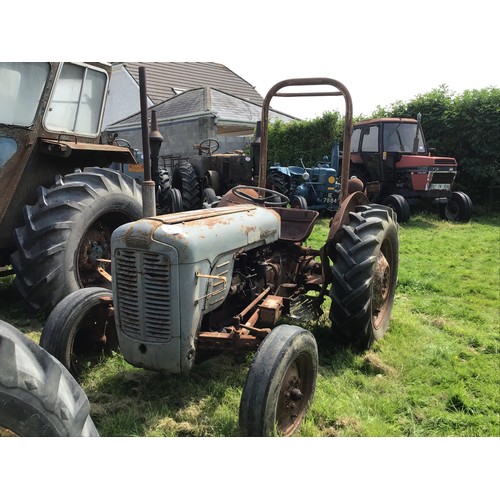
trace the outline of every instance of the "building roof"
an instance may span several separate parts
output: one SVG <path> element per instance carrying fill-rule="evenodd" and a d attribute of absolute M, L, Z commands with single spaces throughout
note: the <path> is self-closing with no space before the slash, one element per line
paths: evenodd
<path fill-rule="evenodd" d="M 257 104 L 262 105 L 263 98 L 250 83 L 240 77 L 222 64 L 211 62 L 127 62 L 123 64 L 134 79 L 139 83 L 139 67 L 144 65 L 146 77 L 147 95 L 157 104 L 171 98 L 180 92 L 208 85 L 227 93 Z"/>
<path fill-rule="evenodd" d="M 156 111 L 157 119 L 159 123 L 184 117 L 197 116 L 204 114 L 212 114 L 218 117 L 219 122 L 254 124 L 261 119 L 262 107 L 256 103 L 245 100 L 209 86 L 204 86 L 186 91 L 148 109 Z M 141 121 L 140 113 L 135 114 L 108 127 L 110 130 L 139 125 Z M 277 118 L 286 123 L 297 119 L 289 115 L 269 110 L 269 120 L 274 122 Z"/>

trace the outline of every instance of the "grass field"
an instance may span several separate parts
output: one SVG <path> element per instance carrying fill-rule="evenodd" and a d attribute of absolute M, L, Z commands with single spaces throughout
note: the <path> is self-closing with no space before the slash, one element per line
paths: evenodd
<path fill-rule="evenodd" d="M 470 223 L 461 225 L 442 221 L 434 215 L 416 214 L 410 222 L 400 227 L 400 255 L 399 282 L 389 331 L 383 339 L 366 352 L 356 353 L 337 345 L 331 335 L 327 313 L 318 324 L 306 325 L 317 337 L 320 355 L 320 366 L 315 398 L 298 436 L 383 437 L 500 436 L 500 336 L 500 218 L 498 214 L 474 217 Z M 85 374 L 80 381 L 91 403 L 91 414 L 101 436 L 238 436 L 238 412 L 241 390 L 251 358 L 250 354 L 237 359 L 224 356 L 201 363 L 186 376 L 167 376 L 134 368 L 116 354 Z M 25 313 L 7 277 L 0 281 L 0 317 L 38 341 L 44 317 L 29 318 Z M 328 229 L 327 220 L 321 220 L 308 243 L 318 248 L 323 242 Z"/>

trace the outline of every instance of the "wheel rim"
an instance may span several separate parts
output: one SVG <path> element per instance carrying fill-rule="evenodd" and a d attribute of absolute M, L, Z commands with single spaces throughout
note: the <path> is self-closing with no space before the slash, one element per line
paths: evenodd
<path fill-rule="evenodd" d="M 312 397 L 313 389 L 313 367 L 311 359 L 305 354 L 300 354 L 289 367 L 285 375 L 281 386 L 276 409 L 276 416 L 277 430 L 280 435 L 287 436 L 292 435 L 299 426 L 305 415 L 309 401 Z"/>
<path fill-rule="evenodd" d="M 460 209 L 459 205 L 455 200 L 451 199 L 448 203 L 445 208 L 445 212 L 446 218 L 450 220 L 454 220 L 458 219 L 460 211 Z"/>
<path fill-rule="evenodd" d="M 91 225 L 81 240 L 77 257 L 77 277 L 80 288 L 85 288 L 93 286 L 103 287 L 109 289 L 111 288 L 111 283 L 97 269 L 102 268 L 109 275 L 111 271 L 110 258 L 111 260 L 111 250 L 110 245 L 112 232 L 121 225 L 131 221 L 129 218 L 121 214 L 113 214 L 97 220 Z"/>
<path fill-rule="evenodd" d="M 393 270 L 392 266 L 394 261 L 394 253 L 389 241 L 386 241 L 382 246 L 375 265 L 372 288 L 372 299 L 371 303 L 372 309 L 372 322 L 374 329 L 378 330 L 384 323 L 390 309 L 391 301 L 390 299 L 393 293 L 393 280 L 391 279 Z"/>
<path fill-rule="evenodd" d="M 84 318 L 75 327 L 75 331 L 70 352 L 70 365 L 72 373 L 78 375 L 85 369 L 95 364 L 104 356 L 110 354 L 118 349 L 118 343 L 115 324 L 109 313 L 108 307 L 99 303 L 88 310 Z"/>

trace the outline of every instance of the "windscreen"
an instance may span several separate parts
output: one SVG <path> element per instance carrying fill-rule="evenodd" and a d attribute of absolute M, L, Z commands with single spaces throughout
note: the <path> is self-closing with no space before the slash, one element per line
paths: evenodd
<path fill-rule="evenodd" d="M 392 123 L 384 123 L 383 144 L 383 150 L 389 152 L 401 152 L 412 153 L 412 152 L 420 154 L 425 153 L 425 147 L 423 135 L 419 126 L 417 134 L 417 123 L 390 122 Z"/>
<path fill-rule="evenodd" d="M 38 108 L 44 87 L 46 83 L 50 68 L 49 64 L 45 62 L 37 62 L 33 63 L 25 62 L 0 62 L 0 123 L 9 125 L 26 126 L 32 125 Z"/>

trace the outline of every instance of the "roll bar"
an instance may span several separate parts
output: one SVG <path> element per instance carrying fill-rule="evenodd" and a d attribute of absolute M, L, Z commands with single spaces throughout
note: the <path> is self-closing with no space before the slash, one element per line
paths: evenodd
<path fill-rule="evenodd" d="M 352 128 L 352 102 L 350 94 L 346 87 L 340 82 L 336 80 L 328 78 L 300 78 L 298 79 L 288 79 L 279 82 L 272 87 L 265 96 L 262 109 L 260 149 L 259 166 L 259 187 L 265 187 L 266 183 L 269 115 L 270 100 L 274 97 L 291 97 L 314 96 L 343 96 L 345 101 L 343 152 L 341 180 L 341 188 L 340 203 L 347 197 L 347 191 L 349 176 L 350 155 Z M 292 92 L 282 93 L 278 91 L 284 87 L 297 86 L 316 86 L 319 85 L 329 85 L 334 87 L 337 91 L 323 92 Z"/>

